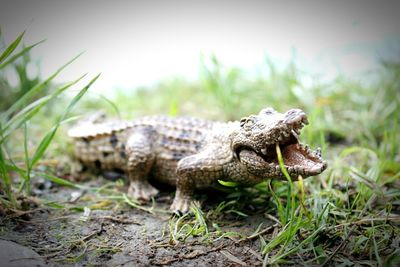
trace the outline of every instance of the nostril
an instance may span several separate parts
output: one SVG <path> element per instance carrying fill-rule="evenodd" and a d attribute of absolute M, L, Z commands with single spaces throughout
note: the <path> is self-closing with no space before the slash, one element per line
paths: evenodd
<path fill-rule="evenodd" d="M 286 113 L 291 114 L 298 114 L 305 113 L 300 109 L 291 109 Z"/>

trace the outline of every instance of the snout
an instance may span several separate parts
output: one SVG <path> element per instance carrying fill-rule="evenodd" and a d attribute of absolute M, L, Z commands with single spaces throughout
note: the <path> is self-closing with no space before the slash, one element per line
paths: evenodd
<path fill-rule="evenodd" d="M 284 122 L 286 124 L 308 124 L 308 120 L 306 114 L 300 109 L 290 109 L 285 113 Z"/>

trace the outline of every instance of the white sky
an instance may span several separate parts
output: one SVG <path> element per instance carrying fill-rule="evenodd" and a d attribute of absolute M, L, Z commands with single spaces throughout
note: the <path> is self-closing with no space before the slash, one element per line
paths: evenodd
<path fill-rule="evenodd" d="M 33 50 L 33 55 L 41 60 L 41 72 L 46 76 L 83 50 L 87 52 L 59 77 L 57 81 L 69 81 L 88 71 L 92 75 L 102 71 L 102 78 L 96 82 L 96 91 L 106 92 L 118 87 L 130 89 L 142 85 L 148 85 L 172 76 L 179 76 L 191 79 L 198 78 L 201 52 L 206 56 L 214 52 L 224 65 L 240 67 L 250 72 L 264 67 L 265 57 L 269 56 L 277 65 L 284 65 L 291 61 L 295 50 L 297 66 L 311 74 L 317 74 L 329 79 L 339 74 L 352 76 L 377 67 L 381 58 L 400 60 L 400 16 L 396 1 L 244 1 L 146 1 L 35 1 L 0 1 L 0 25 L 8 43 L 26 28 L 25 43 L 30 44 L 43 39 L 48 40 Z"/>

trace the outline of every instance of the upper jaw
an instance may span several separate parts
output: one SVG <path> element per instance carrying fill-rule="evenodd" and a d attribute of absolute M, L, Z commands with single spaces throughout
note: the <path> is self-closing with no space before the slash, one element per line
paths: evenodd
<path fill-rule="evenodd" d="M 285 120 L 281 127 L 281 131 L 277 132 L 277 135 L 275 141 L 269 140 L 262 145 L 263 146 L 255 151 L 260 154 L 260 155 L 272 168 L 276 168 L 278 173 L 282 175 L 276 153 L 276 144 L 279 145 L 282 155 L 285 167 L 290 175 L 296 176 L 301 175 L 305 177 L 316 175 L 324 171 L 327 167 L 327 162 L 321 157 L 321 149 L 311 150 L 307 144 L 303 145 L 300 141 L 299 136 L 303 127 L 308 124 L 308 119 L 304 112 L 299 110 L 296 114 L 296 116 L 288 116 Z"/>
<path fill-rule="evenodd" d="M 298 140 L 301 130 L 304 126 L 309 124 L 306 114 L 300 110 L 292 110 L 287 112 L 285 117 L 281 120 L 269 131 L 265 135 L 266 145 L 270 145 L 278 143 L 284 143 L 289 142 L 292 137 Z M 293 114 L 289 112 L 294 111 Z"/>

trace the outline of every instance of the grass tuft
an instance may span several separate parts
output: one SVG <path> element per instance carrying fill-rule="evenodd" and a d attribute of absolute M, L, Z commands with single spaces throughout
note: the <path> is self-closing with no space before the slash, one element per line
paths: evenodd
<path fill-rule="evenodd" d="M 6 196 L 0 196 L 2 204 L 10 208 L 19 208 L 14 192 L 15 183 L 11 173 L 16 170 L 22 181 L 19 187 L 21 192 L 24 188 L 25 194 L 29 195 L 30 193 L 32 174 L 35 167 L 46 151 L 51 143 L 60 125 L 69 119 L 68 116 L 72 109 L 83 96 L 94 82 L 98 79 L 99 75 L 95 76 L 87 85 L 83 87 L 67 106 L 63 114 L 39 142 L 32 156 L 30 155 L 28 145 L 30 136 L 28 126 L 31 120 L 51 101 L 55 101 L 57 97 L 71 87 L 79 82 L 85 75 L 74 81 L 58 87 L 50 93 L 35 100 L 42 92 L 52 81 L 64 69 L 79 57 L 78 55 L 60 68 L 52 75 L 44 81 L 34 86 L 30 89 L 19 99 L 0 115 L 0 164 L 1 180 L 6 192 Z M 12 63 L 19 57 L 29 52 L 36 44 L 23 49 L 19 52 L 13 55 L 14 52 L 23 38 L 24 32 L 0 54 L 0 70 Z M 23 132 L 23 143 L 22 141 L 24 164 L 24 168 L 17 166 L 8 150 L 10 140 L 21 128 Z M 71 183 L 43 172 L 43 177 L 48 178 L 54 182 L 64 185 L 71 185 Z"/>

